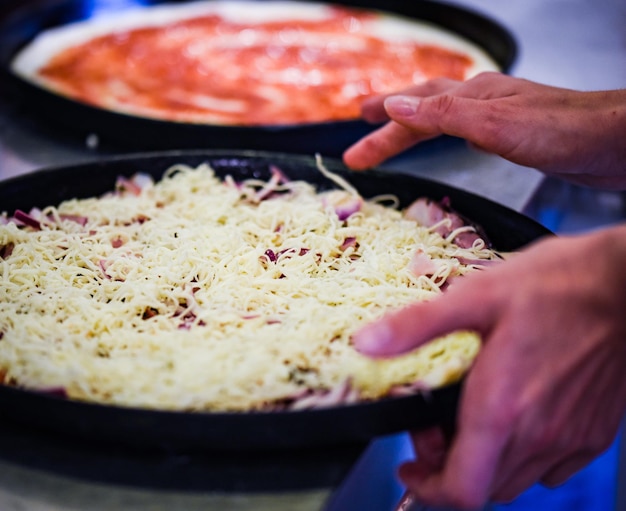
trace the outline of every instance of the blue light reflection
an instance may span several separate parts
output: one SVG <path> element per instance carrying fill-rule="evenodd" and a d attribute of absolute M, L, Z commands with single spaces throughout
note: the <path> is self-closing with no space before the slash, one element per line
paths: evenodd
<path fill-rule="evenodd" d="M 95 16 L 140 6 L 148 5 L 156 2 L 149 0 L 85 0 L 83 3 L 83 18 L 90 18 Z"/>

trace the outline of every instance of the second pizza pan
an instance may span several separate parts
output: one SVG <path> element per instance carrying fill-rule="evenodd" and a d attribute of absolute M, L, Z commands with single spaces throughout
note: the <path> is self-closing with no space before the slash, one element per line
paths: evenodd
<path fill-rule="evenodd" d="M 3 419 L 44 431 L 95 442 L 121 444 L 150 450 L 187 451 L 256 452 L 279 451 L 363 444 L 377 436 L 451 422 L 455 414 L 460 385 L 452 385 L 430 393 L 383 399 L 373 402 L 302 411 L 235 413 L 191 413 L 150 410 L 93 404 L 0 385 L 0 407 L 3 411 Z M 88 164 L 44 170 L 0 183 L 0 205 L 7 211 L 55 204 L 65 199 L 97 196 L 113 189 L 117 176 L 129 176 L 137 172 L 147 172 L 158 178 L 172 165 L 182 163 L 194 166 L 209 163 L 219 176 L 231 175 L 237 180 L 253 177 L 268 179 L 271 165 L 277 166 L 289 177 L 309 181 L 321 189 L 333 186 L 319 171 L 313 157 L 283 154 L 216 150 L 212 151 L 176 151 L 125 156 Z M 395 194 L 404 207 L 420 196 L 439 200 L 447 196 L 456 211 L 480 225 L 497 250 L 514 251 L 550 232 L 527 217 L 483 198 L 445 185 L 409 175 L 379 171 L 360 173 L 350 172 L 337 161 L 324 162 L 329 169 L 345 177 L 366 197 L 388 193 Z"/>
<path fill-rule="evenodd" d="M 302 153 L 320 152 L 329 156 L 337 156 L 352 143 L 372 130 L 372 126 L 360 120 L 269 126 L 224 126 L 163 121 L 118 113 L 95 107 L 60 96 L 28 82 L 10 71 L 10 61 L 19 50 L 43 30 L 92 17 L 91 3 L 84 0 L 34 0 L 25 4 L 16 2 L 17 7 L 8 10 L 0 24 L 0 78 L 7 82 L 20 101 L 41 120 L 83 137 L 93 134 L 97 135 L 101 143 L 136 150 L 156 150 L 194 148 L 237 148 Z M 491 18 L 463 7 L 426 0 L 407 2 L 403 0 L 338 0 L 337 4 L 383 10 L 439 26 L 465 38 L 481 47 L 496 63 L 503 72 L 509 71 L 517 56 L 517 43 L 510 31 Z M 162 3 L 158 0 L 140 2 L 147 5 Z"/>

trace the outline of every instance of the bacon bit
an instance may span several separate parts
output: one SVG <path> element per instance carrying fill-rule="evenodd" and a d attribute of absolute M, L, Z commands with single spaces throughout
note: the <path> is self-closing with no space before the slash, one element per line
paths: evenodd
<path fill-rule="evenodd" d="M 41 224 L 35 217 L 34 219 L 33 213 L 37 210 L 31 210 L 30 214 L 18 209 L 14 213 L 13 217 L 15 221 L 23 225 L 29 226 L 37 230 L 41 230 Z"/>
<path fill-rule="evenodd" d="M 408 267 L 409 271 L 414 275 L 418 277 L 421 276 L 429 276 L 433 275 L 437 271 L 437 267 L 433 260 L 421 249 L 417 249 L 410 261 Z"/>

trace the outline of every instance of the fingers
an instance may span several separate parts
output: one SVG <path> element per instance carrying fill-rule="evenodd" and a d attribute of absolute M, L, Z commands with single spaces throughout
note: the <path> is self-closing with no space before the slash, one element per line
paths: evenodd
<path fill-rule="evenodd" d="M 354 170 L 363 170 L 377 165 L 411 147 L 419 143 L 442 134 L 438 130 L 430 131 L 417 130 L 412 126 L 402 126 L 395 123 L 388 124 L 366 136 L 345 151 L 343 158 L 346 165 Z M 453 90 L 464 83 L 446 78 L 440 78 L 427 81 L 421 84 L 413 86 L 401 92 L 402 97 L 429 97 Z M 387 99 L 397 96 L 397 93 L 392 95 L 382 95 L 366 99 L 362 105 L 362 117 L 367 121 L 373 123 L 380 123 L 390 119 L 387 109 Z"/>
<path fill-rule="evenodd" d="M 502 152 L 497 136 L 499 132 L 501 123 L 506 113 L 502 111 L 503 105 L 496 100 L 488 101 L 446 94 L 442 94 L 433 97 L 421 98 L 410 96 L 392 96 L 386 99 L 384 105 L 390 118 L 412 131 L 433 136 L 444 134 L 462 138 L 473 144 L 493 152 Z"/>
<path fill-rule="evenodd" d="M 441 428 L 437 427 L 431 428 L 415 432 L 411 434 L 413 444 L 417 459 L 426 466 L 434 470 L 439 470 L 443 467 L 448 447 L 448 443 L 444 433 Z"/>
<path fill-rule="evenodd" d="M 363 119 L 368 122 L 375 124 L 387 121 L 389 118 L 384 106 L 384 101 L 387 96 L 376 96 L 365 99 L 361 106 L 361 114 Z"/>
<path fill-rule="evenodd" d="M 483 101 L 445 94 L 423 98 L 412 96 L 390 96 L 384 100 L 384 107 L 389 117 L 394 121 L 371 133 L 348 148 L 344 154 L 344 161 L 347 166 L 357 170 L 362 170 L 376 165 L 418 143 L 444 134 L 462 138 L 486 151 L 501 154 L 508 152 L 512 148 L 508 137 L 502 136 L 502 123 L 511 116 L 498 105 Z"/>
<path fill-rule="evenodd" d="M 418 143 L 444 134 L 465 139 L 472 145 L 485 151 L 507 157 L 527 134 L 519 131 L 515 121 L 520 115 L 518 103 L 509 99 L 517 94 L 523 81 L 492 73 L 484 73 L 466 82 L 459 82 L 447 79 L 431 80 L 396 94 L 371 98 L 363 103 L 362 116 L 371 122 L 380 122 L 390 119 L 405 129 L 391 123 L 358 141 L 344 153 L 344 163 L 353 169 L 362 170 L 378 164 Z"/>
<path fill-rule="evenodd" d="M 567 457 L 563 460 L 559 460 L 554 452 L 548 452 L 544 455 L 533 456 L 520 466 L 512 462 L 516 459 L 525 459 L 519 455 L 504 457 L 501 462 L 503 467 L 507 467 L 506 475 L 502 472 L 494 485 L 491 501 L 505 503 L 510 502 L 516 498 L 523 492 L 536 483 L 540 483 L 548 487 L 556 487 L 564 483 L 573 475 L 589 464 L 598 455 L 589 453 L 585 454 L 578 453 Z M 528 449 L 523 449 L 528 454 Z M 508 460 L 505 458 L 513 458 Z"/>
<path fill-rule="evenodd" d="M 420 501 L 433 506 L 451 506 L 461 509 L 480 509 L 490 496 L 492 482 L 496 476 L 500 455 L 507 440 L 507 436 L 490 428 L 469 429 L 462 427 L 457 434 L 442 471 L 435 471 L 429 466 L 419 462 L 406 464 L 400 467 L 399 476 L 409 489 Z"/>
<path fill-rule="evenodd" d="M 432 137 L 434 135 L 426 134 L 421 134 L 406 128 L 394 122 L 390 122 L 377 130 L 361 139 L 345 151 L 343 157 L 344 163 L 349 167 L 355 170 L 363 170 L 375 166 L 393 156 L 407 149 L 420 142 Z"/>
<path fill-rule="evenodd" d="M 412 95 L 424 97 L 442 93 L 458 86 L 461 82 L 445 78 L 437 78 L 411 87 L 393 94 Z M 385 109 L 384 104 L 385 99 L 392 94 L 387 95 L 381 95 L 368 98 L 362 103 L 361 110 L 363 119 L 372 123 L 380 123 L 390 119 Z"/>
<path fill-rule="evenodd" d="M 491 326 L 493 318 L 497 316 L 499 308 L 498 297 L 492 297 L 483 292 L 489 288 L 486 272 L 482 275 L 466 276 L 444 294 L 428 302 L 419 302 L 408 306 L 363 327 L 353 335 L 354 346 L 363 354 L 376 357 L 386 357 L 405 353 L 436 337 L 458 330 L 475 330 L 481 333 L 487 332 Z M 486 301 L 496 301 L 494 306 L 488 305 Z"/>

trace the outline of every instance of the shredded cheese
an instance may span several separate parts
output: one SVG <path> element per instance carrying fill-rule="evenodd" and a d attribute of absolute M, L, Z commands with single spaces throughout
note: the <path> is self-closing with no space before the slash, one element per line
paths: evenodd
<path fill-rule="evenodd" d="M 71 398 L 120 405 L 173 410 L 238 411 L 268 408 L 307 390 L 330 390 L 349 381 L 361 400 L 382 397 L 399 385 L 420 384 L 429 389 L 458 379 L 469 366 L 481 346 L 477 335 L 464 332 L 445 337 L 396 360 L 371 360 L 357 353 L 349 338 L 356 329 L 392 309 L 437 295 L 448 279 L 474 269 L 460 260 L 494 259 L 495 253 L 481 245 L 466 250 L 375 200 L 358 202 L 358 209 L 344 219 L 326 198 L 339 192 L 351 196 L 355 190 L 320 192 L 304 181 L 284 183 L 261 200 L 254 200 L 264 183 L 221 181 L 207 165 L 194 168 L 175 166 L 156 184 L 143 178 L 135 192 L 127 186 L 101 197 L 69 200 L 39 212 L 40 229 L 22 225 L 5 213 L 0 233 L 0 382 L 40 390 L 62 388 Z M 434 275 L 416 275 L 409 266 L 417 249 L 437 263 Z"/>

